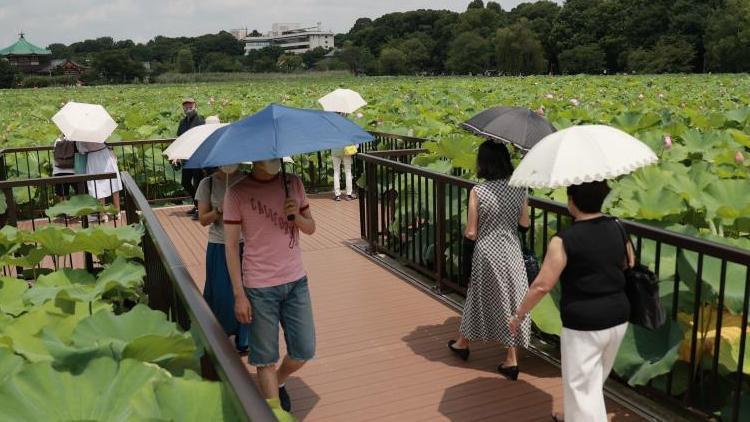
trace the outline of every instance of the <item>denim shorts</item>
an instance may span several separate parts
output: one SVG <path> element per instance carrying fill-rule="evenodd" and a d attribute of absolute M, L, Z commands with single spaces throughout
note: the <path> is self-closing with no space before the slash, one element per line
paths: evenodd
<path fill-rule="evenodd" d="M 244 288 L 252 307 L 252 320 L 249 326 L 249 363 L 254 366 L 268 366 L 276 364 L 279 359 L 279 324 L 283 328 L 288 357 L 297 361 L 308 361 L 315 357 L 315 332 L 307 276 L 296 281 L 278 286 L 262 288 Z"/>

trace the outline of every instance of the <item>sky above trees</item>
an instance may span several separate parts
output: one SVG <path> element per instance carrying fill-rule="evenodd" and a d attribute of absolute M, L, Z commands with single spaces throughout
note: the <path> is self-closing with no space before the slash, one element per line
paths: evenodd
<path fill-rule="evenodd" d="M 223 0 L 65 0 L 26 0 L 20 1 L 0 0 L 0 46 L 7 46 L 16 40 L 20 31 L 25 31 L 30 41 L 40 46 L 56 43 L 68 44 L 77 41 L 111 35 L 115 40 L 128 39 L 143 43 L 157 35 L 174 36 L 191 36 L 245 27 L 265 32 L 269 30 L 272 22 L 298 22 L 314 24 L 320 21 L 324 27 L 338 33 L 348 32 L 358 17 L 375 18 L 387 13 L 425 8 L 465 11 L 469 0 Z M 507 11 L 524 0 L 496 0 Z"/>

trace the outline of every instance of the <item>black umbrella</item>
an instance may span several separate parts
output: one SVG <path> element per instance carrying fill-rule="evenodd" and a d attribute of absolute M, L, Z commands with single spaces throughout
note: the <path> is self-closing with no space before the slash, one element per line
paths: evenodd
<path fill-rule="evenodd" d="M 511 144 L 523 150 L 527 151 L 542 139 L 557 130 L 546 119 L 528 108 L 510 107 L 493 107 L 478 114 L 460 125 L 462 127 L 476 134 L 493 140 Z"/>

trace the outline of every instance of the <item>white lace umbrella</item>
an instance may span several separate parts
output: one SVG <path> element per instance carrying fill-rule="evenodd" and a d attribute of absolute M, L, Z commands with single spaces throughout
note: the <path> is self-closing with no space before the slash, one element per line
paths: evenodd
<path fill-rule="evenodd" d="M 67 139 L 74 141 L 104 143 L 111 135 L 117 126 L 117 124 L 103 106 L 96 104 L 79 103 L 70 101 L 61 110 L 52 117 L 52 120 L 62 132 Z"/>
<path fill-rule="evenodd" d="M 188 160 L 202 143 L 215 131 L 220 128 L 228 124 L 215 124 L 207 123 L 207 124 L 196 126 L 190 129 L 181 135 L 164 150 L 163 154 L 167 156 L 170 161 L 175 160 Z"/>
<path fill-rule="evenodd" d="M 644 143 L 624 132 L 613 127 L 601 125 L 582 125 L 568 128 L 546 136 L 528 152 L 514 172 L 509 183 L 514 186 L 537 188 L 554 188 L 610 179 L 629 173 L 639 168 L 655 163 L 658 159 L 654 152 Z"/>
<path fill-rule="evenodd" d="M 319 99 L 318 101 L 322 106 L 325 111 L 329 111 L 350 114 L 367 104 L 360 94 L 350 89 L 345 89 L 339 88 Z"/>

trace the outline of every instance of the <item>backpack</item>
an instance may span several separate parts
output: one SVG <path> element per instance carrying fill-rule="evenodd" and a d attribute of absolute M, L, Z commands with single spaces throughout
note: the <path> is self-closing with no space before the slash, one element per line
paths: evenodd
<path fill-rule="evenodd" d="M 55 165 L 60 168 L 74 168 L 74 158 L 76 150 L 75 142 L 67 140 L 61 139 L 55 144 L 53 156 L 54 156 Z"/>

